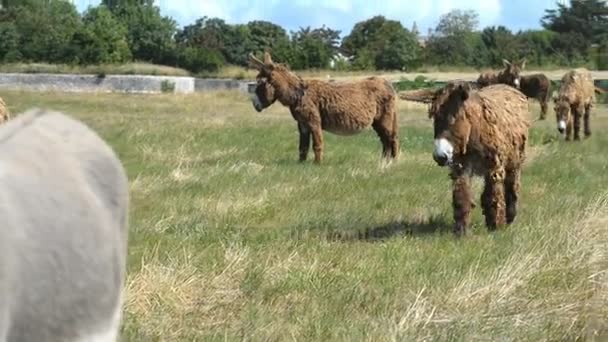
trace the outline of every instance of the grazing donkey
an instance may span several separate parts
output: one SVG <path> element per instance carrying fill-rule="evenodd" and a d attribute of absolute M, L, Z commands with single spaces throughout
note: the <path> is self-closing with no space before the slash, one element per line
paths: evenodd
<path fill-rule="evenodd" d="M 396 106 L 396 93 L 389 82 L 379 77 L 372 77 L 359 81 L 345 83 L 314 80 L 303 80 L 284 66 L 273 62 L 269 53 L 265 53 L 264 62 L 250 54 L 250 64 L 259 71 L 256 88 L 252 98 L 254 108 L 259 112 L 270 106 L 277 100 L 282 104 L 289 107 L 293 117 L 297 122 L 300 136 L 299 147 L 299 161 L 305 161 L 310 147 L 310 138 L 312 134 L 315 163 L 320 163 L 323 155 L 323 137 L 322 130 L 341 135 L 354 135 L 371 126 L 379 136 L 383 147 L 383 157 L 390 159 L 396 158 L 399 152 L 398 129 Z"/>
<path fill-rule="evenodd" d="M 0 127 L 0 215 L 2 219 L 0 245 L 2 256 L 0 260 L 0 341 L 89 342 L 112 342 L 117 341 L 121 317 L 122 293 L 127 253 L 128 182 L 122 165 L 110 147 L 86 126 L 60 113 L 35 109 L 17 116 Z"/>
<path fill-rule="evenodd" d="M 580 140 L 580 120 L 582 115 L 584 118 L 584 133 L 587 138 L 591 135 L 590 122 L 590 117 L 591 109 L 595 100 L 595 92 L 601 92 L 601 90 L 595 87 L 593 79 L 590 72 L 582 67 L 568 72 L 562 77 L 558 95 L 554 99 L 557 124 L 559 133 L 566 135 L 565 140 L 570 141 L 573 128 L 574 128 L 574 140 Z"/>
<path fill-rule="evenodd" d="M 454 232 L 458 235 L 463 234 L 470 222 L 470 212 L 474 206 L 471 191 L 471 176 L 476 175 L 484 177 L 485 186 L 481 199 L 483 211 L 488 229 L 493 230 L 502 225 L 512 223 L 516 217 L 518 200 L 520 191 L 520 175 L 525 156 L 525 149 L 530 124 L 526 118 L 528 109 L 526 96 L 513 87 L 501 84 L 492 85 L 474 92 L 468 83 L 451 82 L 437 91 L 430 89 L 399 93 L 402 99 L 431 103 L 429 114 L 434 120 L 434 131 L 435 147 L 433 158 L 439 166 L 450 166 L 453 183 Z"/>
<path fill-rule="evenodd" d="M 526 59 L 524 59 L 518 63 L 512 63 L 505 59 L 503 60 L 504 69 L 497 74 L 493 71 L 481 73 L 477 80 L 477 84 L 479 88 L 482 88 L 490 85 L 497 84 L 504 84 L 512 86 L 519 89 L 521 85 L 521 71 L 524 70 L 526 63 Z"/>
<path fill-rule="evenodd" d="M 548 107 L 548 103 L 550 98 L 551 92 L 551 82 L 546 75 L 540 73 L 536 74 L 521 76 L 520 81 L 520 90 L 529 98 L 535 99 L 539 102 L 541 107 L 540 120 L 545 120 L 547 115 Z"/>

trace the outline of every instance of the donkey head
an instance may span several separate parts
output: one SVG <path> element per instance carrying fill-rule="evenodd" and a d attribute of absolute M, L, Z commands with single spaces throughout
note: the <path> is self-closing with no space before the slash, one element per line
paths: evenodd
<path fill-rule="evenodd" d="M 294 74 L 284 65 L 273 62 L 270 55 L 267 51 L 264 55 L 264 61 L 261 61 L 252 54 L 249 55 L 250 65 L 259 71 L 256 77 L 258 83 L 253 101 L 257 110 L 265 108 L 271 105 L 275 100 L 279 100 L 283 104 L 288 106 L 299 100 L 303 94 L 305 86 L 301 78 Z M 256 100 L 260 104 L 256 106 Z"/>
<path fill-rule="evenodd" d="M 563 134 L 566 129 L 568 121 L 569 123 L 571 113 L 570 112 L 571 108 L 569 102 L 566 98 L 562 97 L 553 97 L 555 107 L 554 108 L 556 115 L 557 126 L 559 133 Z"/>
<path fill-rule="evenodd" d="M 524 68 L 525 70 L 526 60 L 525 58 L 518 63 L 513 63 L 503 58 L 503 64 L 505 68 L 502 73 L 503 82 L 514 87 L 519 89 L 521 85 L 521 78 L 520 73 Z"/>
<path fill-rule="evenodd" d="M 261 112 L 266 108 L 272 105 L 276 100 L 276 94 L 275 90 L 271 84 L 267 80 L 263 78 L 258 78 L 256 87 L 252 96 L 252 101 L 253 105 L 257 112 Z"/>
<path fill-rule="evenodd" d="M 439 166 L 453 165 L 455 156 L 466 154 L 466 146 L 468 142 L 471 130 L 471 125 L 467 118 L 462 104 L 469 98 L 472 88 L 468 82 L 450 82 L 444 87 L 438 90 L 428 89 L 401 93 L 400 96 L 403 99 L 426 103 L 430 103 L 429 116 L 434 122 L 434 140 L 435 148 L 433 154 L 433 158 Z"/>

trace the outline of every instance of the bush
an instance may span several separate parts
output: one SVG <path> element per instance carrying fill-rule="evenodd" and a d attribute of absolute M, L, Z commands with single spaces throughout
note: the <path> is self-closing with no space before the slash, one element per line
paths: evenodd
<path fill-rule="evenodd" d="M 192 47 L 186 47 L 181 50 L 179 58 L 179 65 L 194 73 L 199 73 L 205 71 L 217 71 L 224 63 L 222 55 L 219 52 Z"/>
<path fill-rule="evenodd" d="M 171 93 L 175 91 L 175 82 L 174 82 L 167 80 L 163 80 L 161 83 L 161 92 L 166 93 Z"/>

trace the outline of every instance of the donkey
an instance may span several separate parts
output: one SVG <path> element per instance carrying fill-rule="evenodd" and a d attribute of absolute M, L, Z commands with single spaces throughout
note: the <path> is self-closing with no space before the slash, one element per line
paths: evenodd
<path fill-rule="evenodd" d="M 504 84 L 512 86 L 519 89 L 521 85 L 521 71 L 525 69 L 526 59 L 521 60 L 519 63 L 512 63 L 504 58 L 503 61 L 504 69 L 497 74 L 491 71 L 487 72 L 481 73 L 477 80 L 478 87 L 481 88 L 494 84 Z"/>
<path fill-rule="evenodd" d="M 112 342 L 117 341 L 122 313 L 123 291 L 127 256 L 128 182 L 124 169 L 111 148 L 96 134 L 83 124 L 58 112 L 34 109 L 15 117 L 0 127 L 0 214 L 2 218 L 0 248 L 3 252 L 0 261 L 0 341 L 82 342 L 87 341 Z"/>
<path fill-rule="evenodd" d="M 551 82 L 546 75 L 541 73 L 529 75 L 521 76 L 520 81 L 520 90 L 529 98 L 535 99 L 539 102 L 541 107 L 540 120 L 545 120 L 547 114 L 551 91 Z"/>
<path fill-rule="evenodd" d="M 430 103 L 429 115 L 434 121 L 434 131 L 435 147 L 433 158 L 439 166 L 450 166 L 450 176 L 453 182 L 454 234 L 459 235 L 464 234 L 470 222 L 470 212 L 474 206 L 471 191 L 471 177 L 475 175 L 484 177 L 485 185 L 481 200 L 487 228 L 492 231 L 505 224 L 511 224 L 515 220 L 520 190 L 520 177 L 525 155 L 525 151 L 530 123 L 526 120 L 528 108 L 526 96 L 513 87 L 501 84 L 492 85 L 473 92 L 469 83 L 459 82 L 451 82 L 439 90 L 428 89 L 400 93 L 400 98 L 421 102 Z"/>
<path fill-rule="evenodd" d="M 562 78 L 558 94 L 554 99 L 557 124 L 559 133 L 566 135 L 565 140 L 567 141 L 571 140 L 571 134 L 574 127 L 574 140 L 580 140 L 580 121 L 582 115 L 584 118 L 584 131 L 585 137 L 591 136 L 590 119 L 591 109 L 595 100 L 595 93 L 603 93 L 602 89 L 595 87 L 591 73 L 586 68 L 579 68 L 567 72 Z"/>
<path fill-rule="evenodd" d="M 310 138 L 312 134 L 315 163 L 321 163 L 323 156 L 323 130 L 340 135 L 356 135 L 371 126 L 379 136 L 383 147 L 383 157 L 388 160 L 397 158 L 399 153 L 398 128 L 396 106 L 396 92 L 388 81 L 378 77 L 370 77 L 360 81 L 343 83 L 314 80 L 303 80 L 283 65 L 274 63 L 269 53 L 265 53 L 263 62 L 250 54 L 249 58 L 252 66 L 258 70 L 257 83 L 252 99 L 253 106 L 259 113 L 277 101 L 289 108 L 292 116 L 297 123 L 300 136 L 299 145 L 299 161 L 306 161 L 310 145 Z"/>

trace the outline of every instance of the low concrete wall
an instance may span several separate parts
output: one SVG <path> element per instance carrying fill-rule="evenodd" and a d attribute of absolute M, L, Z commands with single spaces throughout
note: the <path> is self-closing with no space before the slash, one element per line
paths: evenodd
<path fill-rule="evenodd" d="M 195 81 L 195 91 L 200 92 L 216 90 L 237 90 L 243 92 L 249 92 L 249 81 L 242 81 L 230 79 L 200 79 L 196 78 Z"/>
<path fill-rule="evenodd" d="M 116 92 L 139 93 L 158 93 L 162 91 L 164 81 L 168 85 L 174 84 L 174 93 L 190 93 L 194 92 L 195 84 L 195 79 L 190 77 L 149 76 L 145 75 L 107 75 L 103 78 L 96 75 L 76 75 L 54 74 L 26 74 L 8 73 L 6 74 L 0 74 L 0 88 L 36 90 L 43 91 L 84 92 Z"/>

